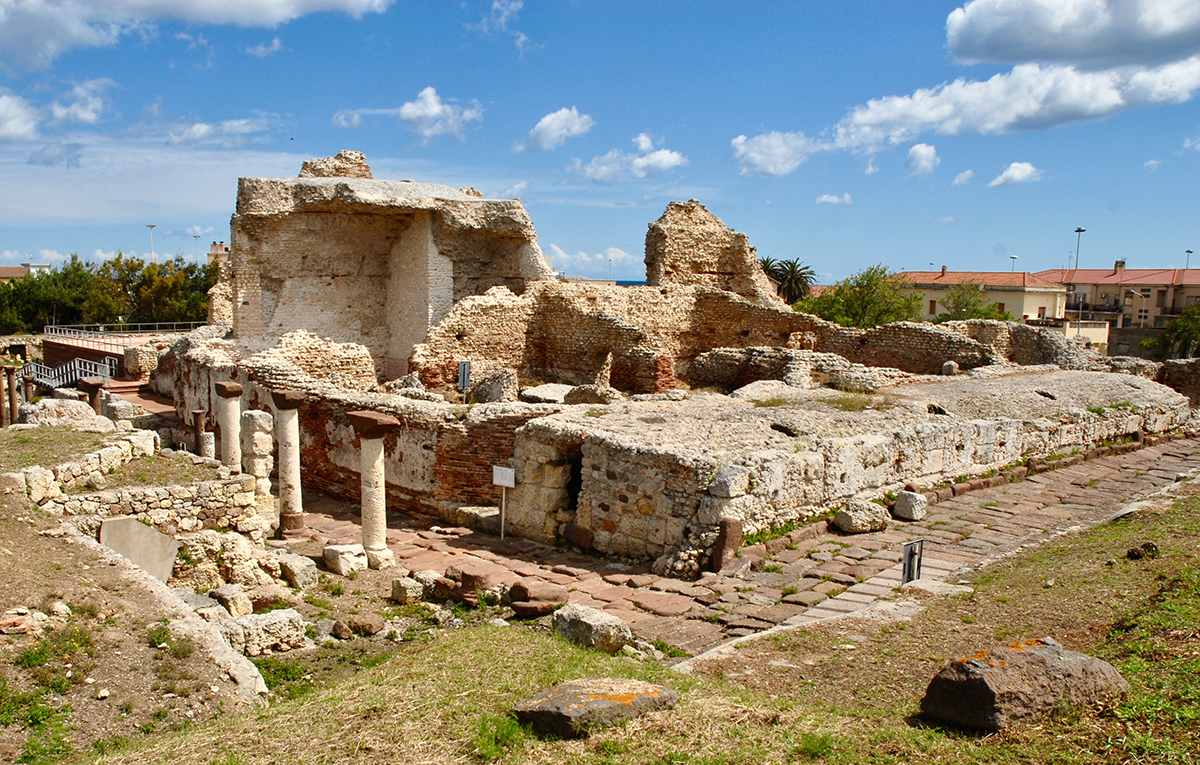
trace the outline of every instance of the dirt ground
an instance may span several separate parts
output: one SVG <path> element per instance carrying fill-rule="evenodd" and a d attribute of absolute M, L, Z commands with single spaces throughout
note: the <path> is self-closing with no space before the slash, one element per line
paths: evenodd
<path fill-rule="evenodd" d="M 73 611 L 67 620 L 38 636 L 0 634 L 0 716 L 10 723 L 0 727 L 0 762 L 50 762 L 68 751 L 99 750 L 125 736 L 166 729 L 207 718 L 232 705 L 231 684 L 186 641 L 179 641 L 161 631 L 153 636 L 164 649 L 152 644 L 151 629 L 161 624 L 161 616 L 141 587 L 87 549 L 68 540 L 37 533 L 58 524 L 22 501 L 0 496 L 0 613 L 14 608 L 47 609 L 54 600 L 64 601 Z"/>

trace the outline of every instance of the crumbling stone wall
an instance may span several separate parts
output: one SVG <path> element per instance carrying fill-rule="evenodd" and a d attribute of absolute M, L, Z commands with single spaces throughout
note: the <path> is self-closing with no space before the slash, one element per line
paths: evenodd
<path fill-rule="evenodd" d="M 1161 383 L 1170 387 L 1188 397 L 1192 407 L 1200 407 L 1200 358 L 1170 360 L 1163 363 L 1159 371 L 1157 379 Z"/>
<path fill-rule="evenodd" d="M 689 381 L 693 386 L 716 387 L 729 391 L 760 380 L 779 380 L 793 387 L 810 388 L 824 386 L 846 391 L 873 392 L 885 386 L 897 384 L 920 378 L 893 368 L 867 366 L 853 363 L 840 355 L 779 347 L 750 347 L 746 348 L 720 348 L 698 355 L 689 366 Z"/>
<path fill-rule="evenodd" d="M 373 353 L 380 372 L 391 378 L 403 374 L 413 345 L 462 298 L 502 285 L 520 294 L 529 283 L 553 276 L 539 249 L 531 222 L 519 200 L 486 200 L 449 187 L 412 182 L 324 176 L 292 179 L 240 178 L 236 213 L 232 219 L 232 275 L 235 336 L 247 339 L 281 334 L 300 327 L 332 339 L 362 343 Z"/>
<path fill-rule="evenodd" d="M 746 235 L 732 230 L 698 201 L 692 198 L 686 202 L 671 202 L 659 219 L 649 225 L 645 241 L 646 282 L 652 286 L 669 285 L 707 286 L 736 293 L 754 302 L 766 305 L 778 305 L 782 302 L 760 265 L 755 248 L 751 246 Z"/>

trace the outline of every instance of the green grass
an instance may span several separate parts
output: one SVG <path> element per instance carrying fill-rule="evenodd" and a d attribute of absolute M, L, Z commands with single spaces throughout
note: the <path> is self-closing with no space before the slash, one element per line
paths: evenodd
<path fill-rule="evenodd" d="M 484 714 L 479 720 L 474 738 L 474 748 L 476 756 L 484 762 L 493 762 L 518 749 L 522 746 L 530 734 L 516 719 L 509 715 Z"/>
<path fill-rule="evenodd" d="M 106 438 L 104 434 L 81 432 L 64 428 L 50 427 L 40 427 L 35 429 L 19 430 L 0 429 L 0 473 L 15 471 L 36 465 L 47 467 L 57 465 L 98 449 L 102 446 Z"/>
<path fill-rule="evenodd" d="M 34 644 L 20 652 L 13 661 L 15 666 L 27 669 L 44 667 L 54 661 L 69 659 L 80 651 L 91 650 L 93 646 L 91 634 L 86 629 L 76 626 L 67 626 L 45 635 Z"/>
<path fill-rule="evenodd" d="M 781 407 L 795 403 L 792 399 L 776 396 L 762 399 L 756 399 L 752 402 L 754 406 L 760 408 Z"/>
<path fill-rule="evenodd" d="M 105 490 L 133 486 L 160 486 L 185 485 L 218 479 L 216 468 L 194 464 L 188 455 L 169 456 L 158 454 L 152 456 L 143 456 L 122 465 L 105 477 Z M 96 491 L 87 485 L 80 485 L 68 490 L 74 494 Z"/>

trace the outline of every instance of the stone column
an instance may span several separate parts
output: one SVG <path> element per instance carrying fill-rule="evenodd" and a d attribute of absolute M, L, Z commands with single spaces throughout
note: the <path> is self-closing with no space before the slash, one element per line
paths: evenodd
<path fill-rule="evenodd" d="M 4 427 L 10 425 L 9 418 L 7 402 L 7 395 L 1 380 L 0 382 L 0 427 Z"/>
<path fill-rule="evenodd" d="M 240 431 L 243 472 L 255 478 L 255 504 L 259 515 L 269 520 L 271 530 L 279 529 L 279 513 L 275 500 L 271 493 L 271 481 L 270 476 L 273 465 L 274 442 L 273 433 L 274 418 L 269 412 L 260 410 L 247 410 L 241 413 Z"/>
<path fill-rule="evenodd" d="M 298 409 L 304 399 L 304 395 L 296 391 L 273 391 L 272 396 L 275 409 L 275 426 L 277 443 L 280 508 L 280 531 L 286 535 L 294 535 L 304 530 L 305 524 L 302 501 Z"/>
<path fill-rule="evenodd" d="M 86 377 L 77 381 L 76 387 L 87 395 L 88 402 L 96 415 L 101 415 L 103 411 L 101 396 L 101 391 L 105 384 L 105 379 L 101 377 Z"/>
<path fill-rule="evenodd" d="M 230 381 L 220 381 L 215 383 L 214 387 L 218 397 L 217 406 L 217 421 L 220 438 L 220 462 L 235 472 L 241 470 L 241 442 L 239 430 L 240 424 L 240 398 L 244 389 L 241 384 Z"/>
<path fill-rule="evenodd" d="M 204 450 L 204 440 L 203 435 L 205 431 L 206 423 L 206 410 L 200 409 L 191 410 L 191 417 L 194 434 L 194 453 L 203 456 Z"/>
<path fill-rule="evenodd" d="M 35 393 L 35 387 L 33 375 L 25 375 L 23 378 L 24 398 L 26 403 L 32 403 Z"/>
<path fill-rule="evenodd" d="M 348 412 L 348 417 L 360 439 L 361 513 L 362 544 L 367 557 L 368 566 L 373 569 L 381 569 L 395 565 L 394 554 L 387 548 L 386 535 L 386 495 L 384 449 L 384 438 L 386 434 L 400 427 L 399 421 L 394 417 L 378 412 L 364 410 Z"/>
<path fill-rule="evenodd" d="M 15 424 L 18 419 L 18 390 L 16 380 L 16 369 L 13 367 L 6 367 L 5 372 L 7 380 L 9 417 L 11 423 Z"/>

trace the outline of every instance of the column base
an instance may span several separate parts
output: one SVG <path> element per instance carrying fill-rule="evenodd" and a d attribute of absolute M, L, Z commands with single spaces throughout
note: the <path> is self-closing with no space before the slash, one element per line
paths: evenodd
<path fill-rule="evenodd" d="M 305 517 L 305 513 L 281 513 L 279 517 L 279 531 L 281 536 L 288 537 L 295 537 L 304 536 L 307 530 Z"/>
<path fill-rule="evenodd" d="M 394 554 L 391 550 L 387 548 L 377 550 L 367 549 L 365 551 L 369 568 L 377 570 L 389 568 L 396 566 L 396 562 Z"/>

